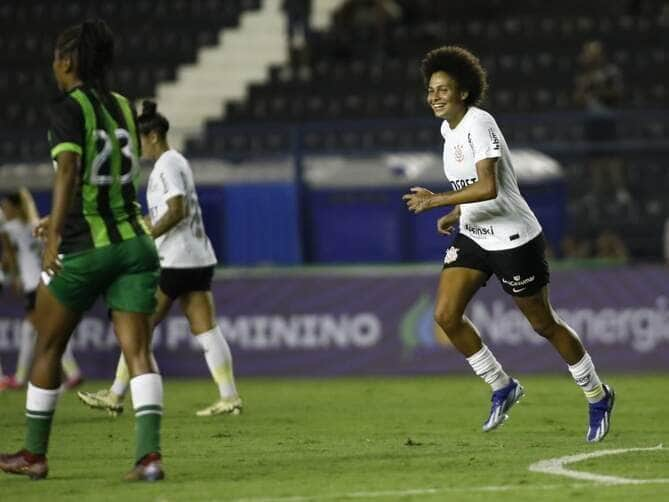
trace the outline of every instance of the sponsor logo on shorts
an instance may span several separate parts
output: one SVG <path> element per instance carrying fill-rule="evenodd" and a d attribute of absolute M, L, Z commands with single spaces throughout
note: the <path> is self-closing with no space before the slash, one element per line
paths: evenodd
<path fill-rule="evenodd" d="M 494 228 L 492 225 L 488 226 L 482 226 L 472 225 L 467 223 L 464 227 L 466 231 L 473 235 L 477 237 L 484 238 L 495 235 Z"/>
<path fill-rule="evenodd" d="M 505 278 L 501 279 L 502 283 L 506 284 L 512 287 L 512 291 L 517 293 L 522 291 L 527 288 L 525 287 L 536 279 L 534 275 L 523 279 L 520 275 L 515 275 L 511 281 Z"/>
<path fill-rule="evenodd" d="M 457 261 L 459 248 L 457 248 L 453 246 L 451 246 L 447 251 L 445 255 L 444 262 L 445 264 L 449 264 L 454 262 Z"/>

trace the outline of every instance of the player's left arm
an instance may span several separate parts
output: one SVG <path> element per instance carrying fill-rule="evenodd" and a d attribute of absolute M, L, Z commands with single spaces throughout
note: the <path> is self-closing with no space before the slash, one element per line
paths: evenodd
<path fill-rule="evenodd" d="M 167 210 L 159 220 L 155 224 L 151 226 L 151 236 L 155 239 L 166 233 L 174 227 L 186 217 L 187 213 L 187 208 L 184 195 L 177 195 L 166 200 Z"/>
<path fill-rule="evenodd" d="M 497 197 L 497 178 L 496 173 L 498 157 L 480 159 L 476 164 L 477 181 L 460 190 L 441 193 L 434 193 L 422 187 L 412 187 L 409 192 L 403 196 L 409 210 L 417 214 L 435 208 L 490 200 Z"/>

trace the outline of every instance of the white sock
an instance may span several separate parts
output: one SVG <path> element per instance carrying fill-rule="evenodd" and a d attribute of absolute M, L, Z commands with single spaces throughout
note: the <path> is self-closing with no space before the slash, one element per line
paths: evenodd
<path fill-rule="evenodd" d="M 510 377 L 504 371 L 501 365 L 494 356 L 487 346 L 483 345 L 479 351 L 467 358 L 468 363 L 470 364 L 476 375 L 480 376 L 485 382 L 491 385 L 493 392 L 507 386 L 510 382 Z"/>
<path fill-rule="evenodd" d="M 599 401 L 604 398 L 605 394 L 602 384 L 597 374 L 593 363 L 589 354 L 586 352 L 582 359 L 574 365 L 567 366 L 577 385 L 581 387 L 589 403 L 593 403 Z"/>
<path fill-rule="evenodd" d="M 154 373 L 146 373 L 133 378 L 130 381 L 131 396 L 134 410 L 138 413 L 144 412 L 139 408 L 149 407 L 153 407 L 152 412 L 162 415 L 163 399 L 163 388 L 161 375 Z M 160 409 L 155 408 L 157 405 Z"/>
<path fill-rule="evenodd" d="M 196 340 L 199 342 L 204 352 L 205 358 L 211 374 L 214 380 L 218 385 L 221 398 L 226 399 L 237 397 L 237 392 L 234 379 L 232 357 L 229 347 L 219 327 L 215 326 L 214 328 L 201 334 L 195 335 Z"/>
<path fill-rule="evenodd" d="M 23 384 L 27 381 L 33 358 L 35 342 L 35 337 L 36 333 L 31 322 L 25 319 L 22 324 L 21 333 L 21 339 L 16 368 L 15 377 L 18 384 Z"/>
<path fill-rule="evenodd" d="M 114 380 L 110 389 L 113 393 L 120 397 L 124 397 L 130 383 L 130 379 L 129 370 L 125 361 L 123 354 L 120 354 L 118 362 Z"/>
<path fill-rule="evenodd" d="M 113 393 L 122 398 L 125 396 L 130 382 L 130 374 L 123 354 L 121 353 L 117 366 L 115 378 L 110 389 Z M 151 352 L 150 358 L 153 372 L 159 373 L 159 368 L 154 356 Z"/>
<path fill-rule="evenodd" d="M 26 414 L 30 417 L 30 412 L 38 412 L 42 413 L 47 412 L 52 412 L 55 410 L 60 393 L 60 389 L 45 389 L 35 386 L 29 381 L 26 396 Z M 43 418 L 40 416 L 34 416 L 30 418 Z"/>
<path fill-rule="evenodd" d="M 71 337 L 68 343 L 61 359 L 61 364 L 63 371 L 65 375 L 68 380 L 72 380 L 81 377 L 81 371 L 79 366 L 74 356 L 72 347 L 73 343 L 73 338 Z"/>

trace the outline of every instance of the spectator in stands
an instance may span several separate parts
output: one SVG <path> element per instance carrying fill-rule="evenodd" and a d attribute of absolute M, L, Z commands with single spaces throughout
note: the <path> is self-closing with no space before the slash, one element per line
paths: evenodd
<path fill-rule="evenodd" d="M 299 50 L 304 48 L 310 32 L 311 0 L 283 0 L 282 4 L 282 8 L 286 14 L 288 43 L 291 50 Z"/>
<path fill-rule="evenodd" d="M 575 98 L 577 102 L 591 112 L 607 112 L 619 106 L 623 95 L 623 85 L 622 74 L 619 68 L 608 60 L 602 42 L 596 40 L 586 42 L 583 46 L 579 57 L 579 61 L 582 67 L 582 71 L 576 78 Z"/>
<path fill-rule="evenodd" d="M 608 61 L 602 42 L 595 40 L 584 43 L 578 60 L 583 70 L 575 77 L 574 101 L 586 110 L 585 134 L 586 140 L 592 144 L 613 143 L 618 139 L 616 110 L 621 104 L 624 94 L 622 73 L 616 65 Z M 592 201 L 588 204 L 596 211 L 601 202 L 613 203 L 623 209 L 631 205 L 631 197 L 627 186 L 624 163 L 621 157 L 598 149 L 590 158 L 588 162 L 592 178 Z"/>
<path fill-rule="evenodd" d="M 565 259 L 582 259 L 591 257 L 591 243 L 586 239 L 579 238 L 576 234 L 568 234 L 561 240 L 561 256 Z"/>
<path fill-rule="evenodd" d="M 388 31 L 392 25 L 400 21 L 403 16 L 403 8 L 394 0 L 348 0 L 334 13 L 335 29 L 340 34 L 344 34 L 349 30 L 367 30 L 371 36 L 371 45 L 368 49 L 372 50 L 375 56 L 381 58 L 385 55 L 388 38 Z"/>
<path fill-rule="evenodd" d="M 625 244 L 619 235 L 615 232 L 609 229 L 605 229 L 597 236 L 595 243 L 595 258 L 602 258 L 622 260 L 624 261 L 629 258 L 629 253 Z"/>

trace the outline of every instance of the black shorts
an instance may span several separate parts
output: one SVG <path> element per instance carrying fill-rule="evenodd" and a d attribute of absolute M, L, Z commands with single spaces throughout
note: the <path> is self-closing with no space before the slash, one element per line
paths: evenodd
<path fill-rule="evenodd" d="M 480 270 L 489 278 L 493 273 L 498 277 L 505 292 L 513 296 L 526 297 L 536 293 L 549 283 L 550 279 L 549 267 L 545 256 L 546 244 L 542 233 L 528 242 L 516 248 L 498 251 L 488 251 L 484 249 L 467 236 L 459 234 L 447 252 L 445 260 L 444 269 L 458 267 Z"/>
<path fill-rule="evenodd" d="M 206 267 L 190 268 L 162 268 L 160 273 L 159 286 L 162 291 L 169 297 L 174 300 L 186 293 L 196 291 L 210 291 L 215 265 Z"/>
<path fill-rule="evenodd" d="M 26 311 L 26 312 L 30 312 L 34 310 L 36 305 L 36 296 L 37 290 L 35 289 L 36 290 L 29 291 L 24 294 L 24 307 Z"/>

